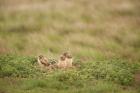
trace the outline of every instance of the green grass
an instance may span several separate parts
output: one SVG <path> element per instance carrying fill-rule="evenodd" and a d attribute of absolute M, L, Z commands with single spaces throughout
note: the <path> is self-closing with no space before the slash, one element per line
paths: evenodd
<path fill-rule="evenodd" d="M 38 67 L 37 63 L 36 58 L 32 57 L 25 57 L 13 55 L 9 55 L 1 56 L 0 59 L 0 83 L 1 87 L 0 88 L 1 92 L 12 93 L 16 92 L 17 93 L 24 93 L 28 92 L 35 93 L 39 92 L 40 93 L 46 92 L 57 93 L 85 93 L 132 93 L 138 93 L 138 88 L 133 86 L 134 82 L 134 74 L 139 70 L 140 66 L 136 63 L 130 63 L 123 60 L 117 59 L 108 60 L 100 61 L 84 62 L 84 63 L 77 61 L 74 62 L 75 68 L 65 70 L 57 69 L 50 71 L 52 72 L 43 70 L 43 71 Z M 122 89 L 126 86 L 126 90 Z"/>
<path fill-rule="evenodd" d="M 135 79 L 135 73 L 139 70 L 140 62 L 140 25 L 139 27 L 140 22 L 139 18 L 140 14 L 139 9 L 140 4 L 139 0 L 72 0 L 19 0 L 0 0 L 0 93 L 45 93 L 112 93 L 140 93 L 140 86 L 136 84 Z M 38 67 L 36 57 L 41 54 L 51 58 L 57 59 L 63 51 L 69 51 L 73 54 L 74 60 L 74 64 L 76 68 L 64 71 L 57 69 L 51 72 L 42 70 Z"/>
<path fill-rule="evenodd" d="M 119 92 L 126 93 L 124 92 L 132 93 L 126 90 L 123 90 L 122 87 L 116 84 L 114 84 L 109 82 L 99 81 L 91 81 L 83 85 L 71 86 L 61 82 L 53 80 L 54 81 L 42 80 L 31 79 L 29 80 L 22 80 L 22 81 L 20 80 L 15 83 L 18 83 L 13 85 L 8 85 L 5 90 L 2 90 L 7 92 L 8 92 L 8 91 L 20 93 L 24 93 L 28 92 L 35 93 L 39 92 L 40 93 L 46 92 L 57 93 L 86 93 L 84 92 L 89 93 L 121 93 Z M 134 92 L 136 90 L 132 89 L 134 90 L 130 90 Z M 17 89 L 13 88 L 16 87 L 17 87 Z M 80 83 L 84 83 L 86 82 L 82 82 Z"/>

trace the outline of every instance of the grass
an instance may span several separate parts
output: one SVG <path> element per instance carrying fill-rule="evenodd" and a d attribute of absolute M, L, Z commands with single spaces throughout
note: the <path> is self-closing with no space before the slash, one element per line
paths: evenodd
<path fill-rule="evenodd" d="M 1 87 L 0 88 L 1 92 L 11 93 L 15 92 L 24 93 L 28 92 L 35 93 L 39 92 L 40 93 L 44 92 L 61 93 L 66 93 L 64 92 L 71 93 L 100 93 L 130 93 L 138 93 L 139 89 L 137 86 L 133 86 L 135 83 L 134 77 L 135 73 L 139 70 L 140 66 L 139 64 L 135 63 L 130 63 L 123 60 L 117 59 L 108 60 L 100 61 L 84 62 L 84 63 L 76 61 L 74 62 L 75 68 L 66 70 L 57 69 L 50 71 L 41 70 L 38 66 L 36 60 L 36 58 L 32 57 L 26 57 L 14 55 L 10 54 L 10 55 L 1 56 L 0 59 L 1 64 L 0 65 L 0 82 Z"/>
<path fill-rule="evenodd" d="M 82 90 L 80 85 L 80 87 L 78 86 L 69 86 L 63 83 L 56 81 L 54 83 L 54 81 L 50 83 L 49 81 L 45 80 L 24 80 L 22 83 L 22 85 L 17 84 L 13 84 L 15 85 L 10 87 L 17 87 L 17 85 L 19 89 L 11 88 L 10 92 L 11 91 L 14 92 L 18 92 L 16 93 L 21 92 L 19 93 L 24 92 L 22 93 L 26 92 L 37 93 L 37 92 L 41 93 L 45 92 L 60 93 L 66 93 L 64 92 L 71 93 L 86 93 L 84 92 L 89 93 L 94 93 L 92 92 L 97 93 L 117 93 L 124 92 L 122 93 L 126 92 L 126 93 L 128 92 L 129 93 L 129 91 L 124 90 L 119 86 L 115 84 L 107 82 L 100 81 L 96 82 L 98 81 L 95 81 L 91 83 L 91 82 L 82 86 Z M 21 83 L 21 81 L 16 82 L 19 83 Z M 135 91 L 134 89 L 133 91 Z"/>
<path fill-rule="evenodd" d="M 0 2 L 0 92 L 9 93 L 27 93 L 25 92 L 38 93 L 48 92 L 55 93 L 122 93 L 139 93 L 140 91 L 139 85 L 135 84 L 135 73 L 139 70 L 140 54 L 140 29 L 139 25 L 140 23 L 139 0 L 104 0 L 106 1 L 98 0 L 68 0 L 70 1 L 62 0 L 30 0 L 32 1 L 24 0 L 20 0 L 20 2 L 17 0 L 5 0 Z M 46 57 L 57 59 L 62 52 L 69 51 L 73 54 L 74 60 L 74 65 L 76 65 L 76 68 L 64 71 L 58 69 L 54 71 L 50 72 L 41 70 L 36 63 L 36 56 L 42 54 L 48 56 Z"/>

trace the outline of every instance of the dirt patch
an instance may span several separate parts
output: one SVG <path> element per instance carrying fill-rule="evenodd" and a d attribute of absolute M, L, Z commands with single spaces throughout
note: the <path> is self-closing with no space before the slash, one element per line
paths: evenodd
<path fill-rule="evenodd" d="M 140 85 L 140 71 L 136 73 L 134 77 L 135 81 L 135 84 Z"/>

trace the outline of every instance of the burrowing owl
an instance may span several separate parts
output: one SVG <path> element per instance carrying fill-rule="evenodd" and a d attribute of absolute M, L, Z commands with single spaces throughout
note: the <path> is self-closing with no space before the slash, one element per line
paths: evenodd
<path fill-rule="evenodd" d="M 61 55 L 59 60 L 58 61 L 57 65 L 59 69 L 60 68 L 66 68 L 66 57 L 62 55 Z"/>
<path fill-rule="evenodd" d="M 66 67 L 72 67 L 72 65 L 73 59 L 70 53 L 66 52 L 64 53 L 63 54 L 63 55 L 66 59 Z"/>
<path fill-rule="evenodd" d="M 38 57 L 38 64 L 42 67 L 50 66 L 49 65 L 49 63 L 47 58 L 42 55 L 41 55 L 39 56 Z"/>

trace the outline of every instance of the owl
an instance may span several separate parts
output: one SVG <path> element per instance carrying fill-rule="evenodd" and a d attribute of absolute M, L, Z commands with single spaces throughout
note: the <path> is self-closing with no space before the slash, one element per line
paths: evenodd
<path fill-rule="evenodd" d="M 46 67 L 50 65 L 47 58 L 42 55 L 38 56 L 38 57 L 37 61 L 38 59 L 38 64 L 42 67 Z"/>

